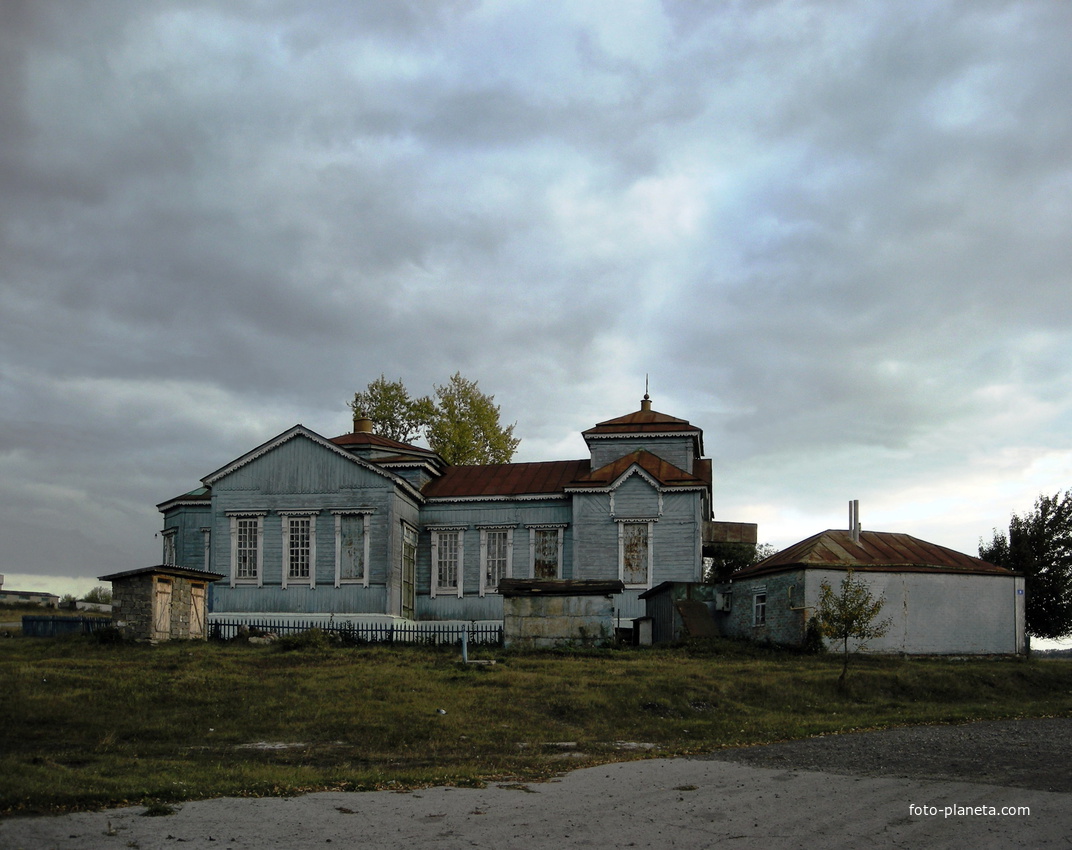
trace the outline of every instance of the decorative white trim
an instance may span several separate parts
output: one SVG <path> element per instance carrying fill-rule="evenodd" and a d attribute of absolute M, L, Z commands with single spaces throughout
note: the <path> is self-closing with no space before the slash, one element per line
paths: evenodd
<path fill-rule="evenodd" d="M 430 597 L 435 598 L 439 595 L 457 595 L 460 599 L 463 595 L 464 558 L 464 544 L 465 532 L 469 526 L 439 526 L 429 527 L 431 535 L 430 584 Z M 439 535 L 457 534 L 457 542 L 456 587 L 444 586 L 439 585 Z"/>
<path fill-rule="evenodd" d="M 263 543 L 264 537 L 263 518 L 267 515 L 267 511 L 230 511 L 225 514 L 229 517 L 230 533 L 230 585 L 233 589 L 237 584 L 263 586 Z M 256 561 L 255 566 L 256 576 L 239 578 L 237 574 L 238 566 L 238 528 L 239 520 L 256 520 Z"/>
<path fill-rule="evenodd" d="M 516 525 L 479 525 L 480 541 L 479 564 L 479 594 L 482 598 L 488 593 L 498 593 L 497 587 L 489 589 L 487 585 L 488 557 L 488 532 L 506 532 L 506 544 L 504 572 L 502 578 L 512 578 L 513 532 Z"/>
<path fill-rule="evenodd" d="M 687 436 L 700 436 L 703 432 L 699 429 L 690 428 L 676 431 L 659 432 L 638 430 L 614 433 L 582 433 L 582 437 L 586 440 L 593 439 L 601 440 L 612 439 L 629 439 L 633 440 L 655 438 L 677 438 Z M 628 427 L 626 426 L 612 426 L 616 427 Z"/>
<path fill-rule="evenodd" d="M 334 585 L 337 589 L 343 584 L 359 584 L 367 588 L 369 584 L 370 570 L 369 566 L 370 546 L 370 537 L 369 533 L 371 510 L 353 509 L 335 509 L 331 511 L 335 518 L 335 562 Z M 363 519 L 362 528 L 362 575 L 360 579 L 350 578 L 342 579 L 341 574 L 342 550 L 342 520 L 343 516 L 359 516 Z"/>
<path fill-rule="evenodd" d="M 161 531 L 162 541 L 162 564 L 173 566 L 177 565 L 177 528 L 168 528 Z"/>
<path fill-rule="evenodd" d="M 429 504 L 467 502 L 499 502 L 532 501 L 563 500 L 568 499 L 568 496 L 560 492 L 555 493 L 479 496 L 430 497 L 425 500 Z"/>
<path fill-rule="evenodd" d="M 281 587 L 285 590 L 290 584 L 299 585 L 308 585 L 311 589 L 316 587 L 316 517 L 319 510 L 282 510 L 278 512 L 281 519 L 282 542 L 281 567 Z M 291 577 L 289 573 L 291 553 L 290 540 L 290 527 L 292 519 L 309 519 L 309 575 L 307 579 L 300 577 Z"/>

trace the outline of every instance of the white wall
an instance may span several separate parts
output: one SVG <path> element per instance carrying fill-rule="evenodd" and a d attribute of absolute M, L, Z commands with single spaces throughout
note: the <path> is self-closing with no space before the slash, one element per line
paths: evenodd
<path fill-rule="evenodd" d="M 868 584 L 872 594 L 886 599 L 879 619 L 891 618 L 892 624 L 885 637 L 867 642 L 866 650 L 876 652 L 902 652 L 914 654 L 997 654 L 1020 653 L 1024 651 L 1024 581 L 1022 577 L 933 573 L 889 572 L 857 572 L 853 575 Z M 808 569 L 806 579 L 806 605 L 818 605 L 821 583 L 825 580 L 836 592 L 846 575 L 845 571 Z"/>

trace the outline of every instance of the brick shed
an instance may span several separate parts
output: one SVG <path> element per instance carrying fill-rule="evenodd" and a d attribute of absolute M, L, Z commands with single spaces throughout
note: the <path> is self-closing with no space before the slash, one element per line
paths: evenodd
<path fill-rule="evenodd" d="M 151 640 L 189 639 L 202 640 L 207 637 L 206 622 L 208 585 L 224 577 L 220 574 L 169 565 L 161 565 L 132 570 L 99 577 L 100 581 L 112 582 L 112 621 L 126 637 Z"/>

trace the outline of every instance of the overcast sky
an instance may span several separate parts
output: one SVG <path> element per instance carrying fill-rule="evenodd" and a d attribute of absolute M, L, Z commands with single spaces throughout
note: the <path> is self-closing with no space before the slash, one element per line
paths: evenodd
<path fill-rule="evenodd" d="M 348 399 L 382 373 L 423 394 L 458 370 L 493 396 L 522 439 L 518 461 L 585 457 L 581 430 L 638 408 L 648 374 L 655 409 L 699 425 L 716 472 L 715 517 L 759 523 L 759 538 L 780 548 L 848 520 L 847 500 L 859 498 L 864 528 L 906 532 L 968 553 L 1037 497 L 1072 485 L 1072 2 L 899 2 L 495 1 L 0 2 L 0 20 L 0 567 L 9 588 L 67 591 L 70 581 L 160 562 L 158 503 L 198 486 L 202 477 L 298 421 L 329 438 L 351 430 Z"/>

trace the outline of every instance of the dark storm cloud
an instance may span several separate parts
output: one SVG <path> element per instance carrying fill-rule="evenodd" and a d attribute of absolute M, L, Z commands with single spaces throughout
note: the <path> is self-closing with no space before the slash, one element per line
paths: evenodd
<path fill-rule="evenodd" d="M 978 516 L 1070 469 L 1070 208 L 1072 113 L 1061 107 L 1072 82 L 1072 6 L 1021 2 L 947 2 L 899 8 L 828 2 L 657 3 L 103 2 L 72 4 L 0 3 L 0 510 L 7 571 L 82 574 L 156 556 L 154 503 L 195 486 L 200 476 L 297 421 L 333 435 L 347 427 L 346 398 L 382 373 L 425 393 L 456 370 L 478 380 L 518 425 L 525 460 L 584 453 L 575 432 L 634 406 L 649 372 L 658 408 L 703 426 L 720 475 L 719 508 L 769 525 L 766 536 L 786 544 L 823 502 L 887 487 L 886 505 L 911 502 L 922 492 L 994 492 Z"/>

